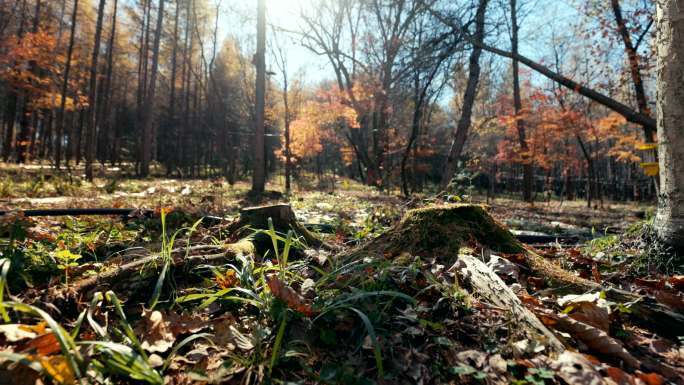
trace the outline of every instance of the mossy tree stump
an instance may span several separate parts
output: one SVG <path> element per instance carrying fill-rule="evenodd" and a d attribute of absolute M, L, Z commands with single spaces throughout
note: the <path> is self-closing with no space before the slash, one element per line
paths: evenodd
<path fill-rule="evenodd" d="M 352 251 L 352 255 L 382 255 L 389 259 L 405 253 L 428 258 L 434 257 L 441 260 L 448 259 L 454 259 L 458 254 L 461 247 L 477 244 L 498 252 L 509 254 L 521 253 L 526 250 L 507 229 L 488 214 L 484 206 L 467 204 L 433 206 L 408 211 L 397 225 L 360 248 Z"/>
<path fill-rule="evenodd" d="M 599 283 L 585 279 L 565 270 L 559 265 L 544 258 L 522 244 L 505 227 L 490 216 L 484 206 L 468 204 L 453 204 L 432 206 L 408 211 L 397 225 L 368 243 L 346 253 L 340 257 L 350 260 L 369 258 L 384 258 L 391 259 L 408 254 L 425 258 L 434 258 L 445 265 L 450 266 L 457 262 L 462 246 L 478 246 L 515 258 L 515 262 L 524 264 L 532 274 L 543 278 L 553 287 L 562 287 L 564 291 L 572 292 L 603 291 L 609 300 L 619 303 L 630 303 L 630 317 L 638 324 L 663 336 L 676 337 L 679 330 L 684 323 L 684 316 L 651 298 L 604 286 Z M 495 293 L 488 293 L 485 297 L 495 295 Z"/>

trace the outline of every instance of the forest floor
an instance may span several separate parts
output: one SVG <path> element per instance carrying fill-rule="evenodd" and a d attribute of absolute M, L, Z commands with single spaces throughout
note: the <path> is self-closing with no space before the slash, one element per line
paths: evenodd
<path fill-rule="evenodd" d="M 684 311 L 684 274 L 681 259 L 655 242 L 648 220 L 654 208 L 646 204 L 606 202 L 603 209 L 590 209 L 581 201 L 524 203 L 512 198 L 495 198 L 485 207 L 499 226 L 506 226 L 528 244 L 527 249 L 495 244 L 479 219 L 459 223 L 451 237 L 427 252 L 414 252 L 406 238 L 432 239 L 441 224 L 426 225 L 398 238 L 393 236 L 421 212 L 437 217 L 468 204 L 486 203 L 478 196 L 440 199 L 425 196 L 408 200 L 344 180 L 322 191 L 296 188 L 291 197 L 269 192 L 261 205 L 289 202 L 298 221 L 324 242 L 315 247 L 300 234 L 286 234 L 287 229 L 238 229 L 241 209 L 255 204 L 246 198 L 249 185 L 243 181 L 230 186 L 223 179 L 199 180 L 98 178 L 94 184 L 36 168 L 12 168 L 0 175 L 0 210 L 8 211 L 0 220 L 0 368 L 0 384 L 71 383 L 300 383 L 355 384 L 394 383 L 639 384 L 684 383 L 684 322 L 662 327 L 664 318 L 649 323 L 642 310 L 653 304 L 678 321 Z M 562 342 L 563 350 L 544 338 L 524 333 L 516 312 L 481 293 L 463 272 L 462 255 L 474 255 L 508 292 Z M 46 208 L 103 208 L 136 208 L 127 218 L 98 216 L 24 217 L 19 210 Z M 551 264 L 596 285 L 596 290 L 577 290 L 548 277 L 524 260 L 527 254 L 539 255 Z M 616 301 L 609 294 L 615 288 L 635 295 L 636 300 Z M 276 192 L 283 187 L 274 183 L 266 188 Z"/>

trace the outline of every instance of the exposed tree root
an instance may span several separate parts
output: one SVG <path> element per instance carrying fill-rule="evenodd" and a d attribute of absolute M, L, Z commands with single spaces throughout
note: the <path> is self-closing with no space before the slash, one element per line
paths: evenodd
<path fill-rule="evenodd" d="M 119 294 L 135 293 L 139 290 L 151 287 L 159 276 L 162 270 L 164 263 L 158 255 L 151 255 L 130 262 L 121 264 L 111 263 L 101 272 L 95 275 L 78 280 L 66 287 L 55 287 L 49 290 L 48 298 L 57 298 L 86 300 L 96 291 L 103 291 L 112 290 Z M 254 244 L 246 239 L 238 242 L 219 247 L 218 253 L 210 254 L 190 255 L 186 257 L 185 250 L 178 250 L 172 254 L 171 263 L 171 269 L 175 274 L 180 275 L 200 265 L 217 265 L 222 264 L 232 259 L 239 254 L 254 254 Z"/>

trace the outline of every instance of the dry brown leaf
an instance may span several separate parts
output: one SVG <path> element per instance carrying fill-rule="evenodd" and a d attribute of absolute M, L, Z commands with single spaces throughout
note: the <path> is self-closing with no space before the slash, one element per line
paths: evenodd
<path fill-rule="evenodd" d="M 229 269 L 223 274 L 218 274 L 214 276 L 214 280 L 218 286 L 224 289 L 231 288 L 240 284 L 240 280 L 237 276 L 235 270 Z"/>
<path fill-rule="evenodd" d="M 304 298 L 301 296 L 293 289 L 280 280 L 274 275 L 269 275 L 267 278 L 268 285 L 273 295 L 281 300 L 291 309 L 299 312 L 309 317 L 313 315 L 313 311 L 310 304 L 306 302 Z"/>
<path fill-rule="evenodd" d="M 41 335 L 33 339 L 18 347 L 19 351 L 32 353 L 36 354 L 40 356 L 45 356 L 56 353 L 61 351 L 61 348 L 57 339 L 55 335 L 51 332 L 46 334 Z"/>
<path fill-rule="evenodd" d="M 142 348 L 151 353 L 162 353 L 170 349 L 176 339 L 170 329 L 169 322 L 164 319 L 163 315 L 160 311 L 144 312 L 143 315 L 144 325 L 143 336 L 143 340 L 141 344 Z"/>
<path fill-rule="evenodd" d="M 559 377 L 569 385 L 599 385 L 604 384 L 603 378 L 593 366 L 589 360 L 581 354 L 565 350 L 552 365 Z"/>
<path fill-rule="evenodd" d="M 180 315 L 174 312 L 162 312 L 164 318 L 168 321 L 170 330 L 173 334 L 175 338 L 182 334 L 195 333 L 205 328 L 209 327 L 208 322 L 206 318 L 196 314 L 189 314 L 185 313 Z"/>
<path fill-rule="evenodd" d="M 559 306 L 569 309 L 568 315 L 572 318 L 600 329 L 605 332 L 609 332 L 610 322 L 610 310 L 608 304 L 605 299 L 601 298 L 600 293 L 592 293 L 594 294 L 572 295 L 568 295 L 563 297 L 558 300 Z"/>
<path fill-rule="evenodd" d="M 574 319 L 566 315 L 562 314 L 555 316 L 556 324 L 552 326 L 558 330 L 571 334 L 576 339 L 582 342 L 592 351 L 606 355 L 617 357 L 622 360 L 631 367 L 635 368 L 639 368 L 639 361 L 635 358 L 624 348 L 620 342 L 612 338 L 605 332 L 597 328 Z"/>
<path fill-rule="evenodd" d="M 63 355 L 56 355 L 48 357 L 41 356 L 34 360 L 39 362 L 43 368 L 49 375 L 53 379 L 58 383 L 63 384 L 71 384 L 75 383 L 75 374 L 72 369 L 67 360 Z"/>
<path fill-rule="evenodd" d="M 661 385 L 665 383 L 665 378 L 662 376 L 656 373 L 639 373 L 638 372 L 637 377 L 648 385 Z"/>
<path fill-rule="evenodd" d="M 682 291 L 684 291 L 684 275 L 677 275 L 669 278 L 668 281 L 675 289 Z"/>

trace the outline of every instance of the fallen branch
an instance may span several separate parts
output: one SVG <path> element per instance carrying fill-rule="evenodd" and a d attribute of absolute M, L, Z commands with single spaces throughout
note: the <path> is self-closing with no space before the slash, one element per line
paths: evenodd
<path fill-rule="evenodd" d="M 512 290 L 490 268 L 477 258 L 467 255 L 459 255 L 457 261 L 451 270 L 459 276 L 461 282 L 469 287 L 482 299 L 500 308 L 507 309 L 510 315 L 515 321 L 516 328 L 520 328 L 527 338 L 546 347 L 552 352 L 559 353 L 565 350 L 563 345 L 552 332 L 548 330 L 534 314 L 524 306 Z"/>

